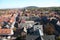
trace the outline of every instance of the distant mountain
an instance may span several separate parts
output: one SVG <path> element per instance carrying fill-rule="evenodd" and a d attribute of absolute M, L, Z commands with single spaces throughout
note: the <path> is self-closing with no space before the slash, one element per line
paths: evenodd
<path fill-rule="evenodd" d="M 31 9 L 38 8 L 40 7 L 33 6 L 29 6 L 27 7 L 23 7 L 26 9 Z"/>
<path fill-rule="evenodd" d="M 20 10 L 28 9 L 32 9 L 30 10 L 34 9 L 32 10 L 37 9 L 42 10 L 40 9 L 47 10 L 60 10 L 60 7 L 43 7 L 31 6 L 26 6 L 28 7 L 18 8 L 13 8 L 1 9 L 0 10 L 7 10 L 12 9 L 10 10 L 15 10 L 22 9 Z"/>

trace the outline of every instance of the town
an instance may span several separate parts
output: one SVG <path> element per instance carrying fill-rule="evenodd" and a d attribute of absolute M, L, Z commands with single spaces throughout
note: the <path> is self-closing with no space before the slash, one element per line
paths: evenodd
<path fill-rule="evenodd" d="M 36 8 L 38 9 L 34 8 L 30 9 L 31 8 L 20 9 L 16 8 L 18 9 L 4 9 L 6 10 L 2 9 L 0 11 L 0 39 L 2 40 L 6 39 L 7 40 L 60 40 L 60 13 L 58 11 L 60 10 L 49 10 L 46 8 L 47 9 L 41 8 L 42 9 Z M 52 8 L 51 7 L 51 9 L 52 9 Z"/>

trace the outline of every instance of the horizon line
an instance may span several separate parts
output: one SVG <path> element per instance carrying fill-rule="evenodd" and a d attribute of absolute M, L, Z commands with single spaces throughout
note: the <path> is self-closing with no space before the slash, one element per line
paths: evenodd
<path fill-rule="evenodd" d="M 16 7 L 12 8 L 14 7 L 10 8 L 11 7 L 7 8 L 0 8 L 1 9 L 19 9 L 17 8 L 22 9 L 28 7 L 30 7 L 30 6 L 26 6 L 26 7 Z M 40 7 L 42 6 L 38 7 L 40 6 L 34 6 L 36 7 L 40 8 L 44 8 L 47 7 L 45 8 L 50 7 L 60 7 L 60 6 L 48 6 Z M 32 7 L 33 7 L 32 5 L 31 8 Z"/>

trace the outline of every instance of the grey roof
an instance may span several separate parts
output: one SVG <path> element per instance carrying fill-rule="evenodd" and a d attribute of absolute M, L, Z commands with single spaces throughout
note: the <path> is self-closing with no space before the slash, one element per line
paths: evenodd
<path fill-rule="evenodd" d="M 26 40 L 34 40 L 38 38 L 40 36 L 36 35 L 27 35 Z"/>
<path fill-rule="evenodd" d="M 44 37 L 44 40 L 55 40 L 55 35 L 44 35 L 43 39 Z"/>

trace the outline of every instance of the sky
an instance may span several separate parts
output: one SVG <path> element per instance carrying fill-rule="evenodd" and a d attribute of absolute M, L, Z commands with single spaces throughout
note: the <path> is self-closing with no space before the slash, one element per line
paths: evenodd
<path fill-rule="evenodd" d="M 29 6 L 33 6 L 42 7 L 51 7 L 56 6 L 56 7 L 60 6 L 60 0 L 0 0 L 0 9 L 13 8 L 21 8 Z"/>

